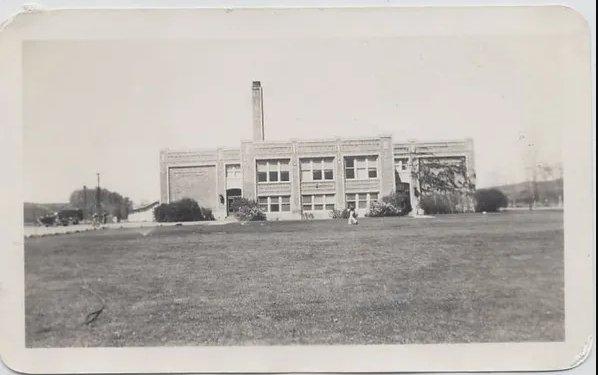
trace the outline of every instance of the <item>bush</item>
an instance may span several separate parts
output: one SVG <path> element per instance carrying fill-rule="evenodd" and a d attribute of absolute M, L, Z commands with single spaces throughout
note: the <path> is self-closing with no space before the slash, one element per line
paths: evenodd
<path fill-rule="evenodd" d="M 161 204 L 154 209 L 154 217 L 157 222 L 179 222 L 202 221 L 211 221 L 215 219 L 211 210 L 207 208 L 200 207 L 196 201 L 188 198 L 186 198 L 169 203 L 165 203 Z"/>
<path fill-rule="evenodd" d="M 495 189 L 480 189 L 475 192 L 475 199 L 476 203 L 475 208 L 476 212 L 496 212 L 503 207 L 507 207 L 508 202 L 507 198 L 501 190 Z"/>
<path fill-rule="evenodd" d="M 380 201 L 375 201 L 371 203 L 368 212 L 365 216 L 372 217 L 382 217 L 403 216 L 409 213 L 411 209 L 409 194 L 395 192 L 383 197 Z"/>
<path fill-rule="evenodd" d="M 333 219 L 348 219 L 349 217 L 349 210 L 350 209 L 346 208 L 342 210 L 338 209 L 334 209 L 330 211 L 330 217 Z M 355 212 L 355 216 L 357 219 L 358 215 L 357 212 Z"/>
<path fill-rule="evenodd" d="M 267 219 L 265 213 L 259 208 L 259 204 L 255 201 L 246 199 L 246 198 L 239 197 L 234 199 L 232 203 L 230 208 L 234 213 L 237 220 L 244 221 L 263 221 Z"/>
<path fill-rule="evenodd" d="M 366 215 L 368 217 L 382 217 L 403 216 L 403 210 L 390 203 L 382 201 L 376 201 L 371 203 L 368 211 Z"/>

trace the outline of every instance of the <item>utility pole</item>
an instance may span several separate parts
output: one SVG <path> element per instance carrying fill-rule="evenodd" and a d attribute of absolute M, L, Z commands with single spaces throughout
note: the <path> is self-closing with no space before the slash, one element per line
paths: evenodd
<path fill-rule="evenodd" d="M 97 173 L 97 181 L 96 200 L 96 212 L 98 216 L 99 217 L 101 213 L 101 206 L 100 201 L 101 197 L 100 184 L 100 173 Z"/>
<path fill-rule="evenodd" d="M 84 193 L 83 200 L 83 219 L 86 220 L 87 218 L 87 187 L 85 184 L 83 187 L 83 195 Z"/>

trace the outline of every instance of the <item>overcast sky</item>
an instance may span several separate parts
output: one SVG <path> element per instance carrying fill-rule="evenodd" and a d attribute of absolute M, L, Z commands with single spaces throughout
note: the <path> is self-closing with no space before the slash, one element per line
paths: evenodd
<path fill-rule="evenodd" d="M 353 137 L 392 134 L 395 141 L 473 138 L 478 187 L 524 181 L 528 144 L 533 142 L 539 162 L 558 163 L 561 157 L 562 111 L 562 62 L 556 37 L 466 37 L 414 37 L 379 39 L 242 40 L 146 41 L 124 42 L 26 42 L 23 51 L 24 107 L 24 197 L 27 202 L 67 202 L 71 191 L 84 185 L 95 186 L 97 172 L 101 173 L 103 186 L 127 196 L 135 201 L 159 199 L 159 149 L 235 147 L 243 140 L 252 138 L 251 82 L 259 79 L 264 87 L 266 139 Z"/>

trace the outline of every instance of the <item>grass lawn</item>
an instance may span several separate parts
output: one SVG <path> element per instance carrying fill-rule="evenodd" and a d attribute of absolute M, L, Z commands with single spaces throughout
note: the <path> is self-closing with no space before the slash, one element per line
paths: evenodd
<path fill-rule="evenodd" d="M 469 342 L 564 341 L 563 213 L 545 211 L 441 216 L 431 219 L 392 218 L 360 220 L 360 226 L 348 226 L 346 221 L 277 222 L 199 226 L 159 227 L 144 235 L 149 229 L 118 229 L 25 239 L 26 293 L 26 341 L 28 347 L 212 345 L 465 343 Z M 95 293 L 105 300 L 106 308 L 90 325 L 82 324 L 86 315 L 102 306 Z"/>

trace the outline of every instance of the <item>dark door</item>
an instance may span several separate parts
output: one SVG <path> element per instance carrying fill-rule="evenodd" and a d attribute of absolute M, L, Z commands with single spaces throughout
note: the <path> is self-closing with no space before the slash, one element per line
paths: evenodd
<path fill-rule="evenodd" d="M 242 196 L 242 192 L 241 189 L 228 189 L 227 192 L 227 213 L 231 214 L 232 210 L 232 207 L 234 199 Z"/>

